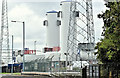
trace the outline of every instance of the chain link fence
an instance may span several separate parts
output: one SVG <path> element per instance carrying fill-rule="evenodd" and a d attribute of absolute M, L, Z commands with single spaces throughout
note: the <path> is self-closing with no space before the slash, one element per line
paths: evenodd
<path fill-rule="evenodd" d="M 44 58 L 41 58 L 27 62 L 25 62 L 25 71 L 29 71 L 40 72 L 50 72 L 51 70 L 52 63 L 52 59 L 50 58 L 46 59 Z"/>
<path fill-rule="evenodd" d="M 100 67 L 100 76 L 103 77 L 110 78 L 108 77 L 116 78 L 120 78 L 120 63 L 108 63 L 104 64 L 101 64 Z"/>
<path fill-rule="evenodd" d="M 81 72 L 81 65 L 77 64 L 74 65 L 80 65 L 76 67 L 75 68 L 73 63 L 75 62 L 68 62 L 67 67 L 66 66 L 66 61 L 59 61 L 61 60 L 57 61 L 53 61 L 52 58 L 40 58 L 38 59 L 26 62 L 25 63 L 25 72 L 67 72 L 65 71 L 70 72 Z"/>

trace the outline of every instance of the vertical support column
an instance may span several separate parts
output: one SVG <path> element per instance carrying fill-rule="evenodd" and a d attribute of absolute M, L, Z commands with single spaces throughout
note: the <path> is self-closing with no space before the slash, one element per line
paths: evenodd
<path fill-rule="evenodd" d="M 12 64 L 11 73 L 15 72 L 13 70 L 13 63 L 14 65 L 13 60 L 13 34 L 12 36 Z"/>
<path fill-rule="evenodd" d="M 100 78 L 101 74 L 100 71 L 101 73 L 101 65 L 99 65 L 99 74 L 98 72 L 99 78 Z"/>
<path fill-rule="evenodd" d="M 38 41 L 34 41 L 34 52 L 36 55 L 36 42 Z"/>
<path fill-rule="evenodd" d="M 87 66 L 85 66 L 82 70 L 82 78 L 87 78 Z"/>
<path fill-rule="evenodd" d="M 25 53 L 24 55 L 25 51 L 25 22 L 21 22 L 23 23 L 23 73 L 25 69 L 24 70 L 25 64 Z"/>

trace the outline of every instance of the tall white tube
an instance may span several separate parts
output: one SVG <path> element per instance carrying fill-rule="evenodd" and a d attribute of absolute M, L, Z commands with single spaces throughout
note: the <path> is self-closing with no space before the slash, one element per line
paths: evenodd
<path fill-rule="evenodd" d="M 63 5 L 61 5 L 62 13 L 61 23 L 60 32 L 60 42 L 61 52 L 66 53 L 67 49 L 67 45 L 68 33 L 69 22 L 70 14 L 70 2 L 66 2 L 68 1 L 60 3 Z"/>
<path fill-rule="evenodd" d="M 68 36 L 69 32 L 68 34 L 69 29 L 70 17 L 70 11 L 71 1 L 65 1 L 61 2 L 61 8 L 62 12 L 61 17 L 61 21 L 60 34 L 60 43 L 61 51 L 60 49 L 62 56 L 61 57 L 64 61 L 66 58 L 65 53 L 67 53 L 68 48 L 67 43 L 68 39 Z"/>
<path fill-rule="evenodd" d="M 60 37 L 59 33 L 60 35 L 59 31 L 60 33 L 59 29 L 60 31 L 59 27 L 58 23 L 57 25 L 58 18 L 57 14 L 59 13 L 55 11 L 50 11 L 48 12 L 47 13 L 47 20 L 48 24 L 47 22 L 48 26 L 47 24 L 46 29 L 47 33 L 46 38 L 47 36 L 46 40 L 47 44 L 46 43 L 47 47 L 51 48 L 56 47 L 57 47 L 61 44 L 59 44 L 60 42 L 59 35 Z"/>

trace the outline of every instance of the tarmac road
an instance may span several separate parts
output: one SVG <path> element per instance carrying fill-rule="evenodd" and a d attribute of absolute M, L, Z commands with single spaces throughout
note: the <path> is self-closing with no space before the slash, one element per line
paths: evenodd
<path fill-rule="evenodd" d="M 40 76 L 22 76 L 18 75 L 20 76 L 3 76 L 0 78 L 55 78 L 53 77 Z"/>
<path fill-rule="evenodd" d="M 0 74 L 0 78 L 2 78 L 4 76 L 10 76 L 10 74 Z"/>
<path fill-rule="evenodd" d="M 29 75 L 27 76 L 23 75 L 25 76 L 21 75 L 17 75 L 19 76 L 4 76 L 0 78 L 67 78 L 65 77 L 55 77 L 43 76 L 33 76 Z M 83 78 L 81 77 L 66 77 L 69 78 Z"/>

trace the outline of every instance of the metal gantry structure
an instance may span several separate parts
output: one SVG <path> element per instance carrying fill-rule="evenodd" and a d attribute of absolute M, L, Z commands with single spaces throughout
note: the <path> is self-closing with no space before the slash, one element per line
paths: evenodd
<path fill-rule="evenodd" d="M 89 48 L 89 46 L 86 46 L 87 50 L 88 48 L 90 53 L 91 50 L 92 52 L 95 44 L 95 34 L 94 29 L 93 16 L 92 1 L 93 0 L 73 0 L 71 1 L 70 10 L 70 18 L 69 22 L 68 35 L 67 48 L 67 52 L 69 55 L 67 60 L 66 58 L 66 62 L 68 59 L 71 59 L 71 61 L 77 61 L 76 57 L 80 55 L 77 54 L 79 54 L 77 50 L 78 50 L 78 44 L 81 43 L 87 43 L 92 45 L 92 48 Z"/>
<path fill-rule="evenodd" d="M 88 43 L 95 43 L 95 35 L 94 28 L 93 15 L 93 11 L 92 4 L 92 0 L 87 0 L 86 3 L 86 9 L 87 23 L 87 39 Z"/>
<path fill-rule="evenodd" d="M 10 57 L 9 44 L 9 33 L 8 20 L 8 11 L 7 4 L 7 0 L 2 0 L 2 12 L 1 25 L 1 35 L 0 48 L 0 62 L 2 67 L 2 62 L 7 63 L 9 62 Z"/>

